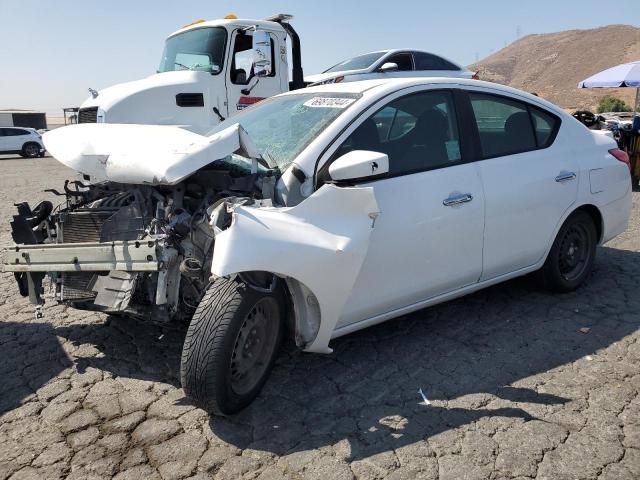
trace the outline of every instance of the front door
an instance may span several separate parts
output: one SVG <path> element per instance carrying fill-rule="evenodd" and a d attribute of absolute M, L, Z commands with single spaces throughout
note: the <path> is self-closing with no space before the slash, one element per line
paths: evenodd
<path fill-rule="evenodd" d="M 278 39 L 275 34 L 269 33 L 271 44 L 272 67 L 269 75 L 259 77 L 255 75 L 253 43 L 253 30 L 238 29 L 233 32 L 226 76 L 227 104 L 227 116 L 231 117 L 240 111 L 266 98 L 283 92 L 280 78 L 283 74 L 288 78 L 288 72 L 280 72 L 283 63 L 279 62 L 280 55 L 276 55 Z"/>
<path fill-rule="evenodd" d="M 370 150 L 385 153 L 389 156 L 390 170 L 388 176 L 362 184 L 373 187 L 380 212 L 375 221 L 366 257 L 338 325 L 343 326 L 390 312 L 451 291 L 476 283 L 481 275 L 484 214 L 483 192 L 476 163 L 466 163 L 460 145 L 457 119 L 452 92 L 427 90 L 401 97 L 391 102 L 363 121 L 335 152 L 333 159 L 351 150 Z"/>

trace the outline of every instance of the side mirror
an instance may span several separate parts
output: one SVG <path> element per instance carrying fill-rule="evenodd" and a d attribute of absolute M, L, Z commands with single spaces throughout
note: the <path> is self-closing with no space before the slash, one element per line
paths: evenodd
<path fill-rule="evenodd" d="M 389 169 L 389 161 L 387 155 L 379 152 L 360 150 L 354 150 L 336 159 L 329 167 L 329 173 L 332 180 L 339 181 L 344 181 L 362 179 L 388 173 Z"/>
<path fill-rule="evenodd" d="M 379 69 L 380 72 L 385 73 L 386 73 L 399 70 L 398 69 L 398 67 L 397 63 L 389 62 L 385 62 Z"/>
<path fill-rule="evenodd" d="M 272 61 L 273 63 L 271 48 L 271 39 L 268 32 L 257 30 L 253 34 L 252 42 L 253 54 L 253 61 L 254 75 L 257 77 L 264 77 L 269 76 L 272 72 Z"/>

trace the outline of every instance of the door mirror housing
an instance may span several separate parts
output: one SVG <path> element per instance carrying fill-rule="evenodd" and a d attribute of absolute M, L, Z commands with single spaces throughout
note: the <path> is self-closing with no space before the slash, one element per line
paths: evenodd
<path fill-rule="evenodd" d="M 363 179 L 388 173 L 389 169 L 389 162 L 388 155 L 378 152 L 363 150 L 356 150 L 345 154 L 335 160 L 329 167 L 329 174 L 332 180 L 337 181 L 345 181 Z"/>
<path fill-rule="evenodd" d="M 271 39 L 270 34 L 264 31 L 256 30 L 253 34 L 252 42 L 253 54 L 253 61 L 254 75 L 257 77 L 265 77 L 271 75 L 272 71 L 272 63 L 273 63 L 271 47 Z"/>
<path fill-rule="evenodd" d="M 391 62 L 385 62 L 379 69 L 380 73 L 385 73 L 395 71 L 397 71 L 399 67 L 398 67 L 397 63 Z"/>

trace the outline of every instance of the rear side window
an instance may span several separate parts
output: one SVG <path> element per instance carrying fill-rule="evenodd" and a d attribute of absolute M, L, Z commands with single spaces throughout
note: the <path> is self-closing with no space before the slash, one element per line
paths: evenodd
<path fill-rule="evenodd" d="M 413 53 L 415 64 L 415 69 L 418 70 L 459 70 L 459 68 L 450 62 L 438 56 L 431 54 L 423 52 L 415 52 Z"/>
<path fill-rule="evenodd" d="M 488 94 L 468 93 L 477 125 L 483 158 L 494 157 L 525 152 L 549 146 L 552 142 L 559 123 L 556 117 L 533 106 L 504 97 Z"/>

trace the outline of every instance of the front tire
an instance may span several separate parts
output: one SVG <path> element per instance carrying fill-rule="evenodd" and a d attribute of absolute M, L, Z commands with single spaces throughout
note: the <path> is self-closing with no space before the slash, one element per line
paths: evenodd
<path fill-rule="evenodd" d="M 249 405 L 261 390 L 268 377 L 281 342 L 283 327 L 284 303 L 278 289 L 271 293 L 256 290 L 238 279 L 230 280 L 220 278 L 215 281 L 208 289 L 197 308 L 188 329 L 183 348 L 181 364 L 181 383 L 185 392 L 197 406 L 213 414 L 228 415 L 235 413 Z"/>
<path fill-rule="evenodd" d="M 597 240 L 596 228 L 592 217 L 584 211 L 579 211 L 572 214 L 565 222 L 558 233 L 543 267 L 539 272 L 545 287 L 552 291 L 559 292 L 566 292 L 573 291 L 581 285 L 591 270 L 595 259 Z"/>

